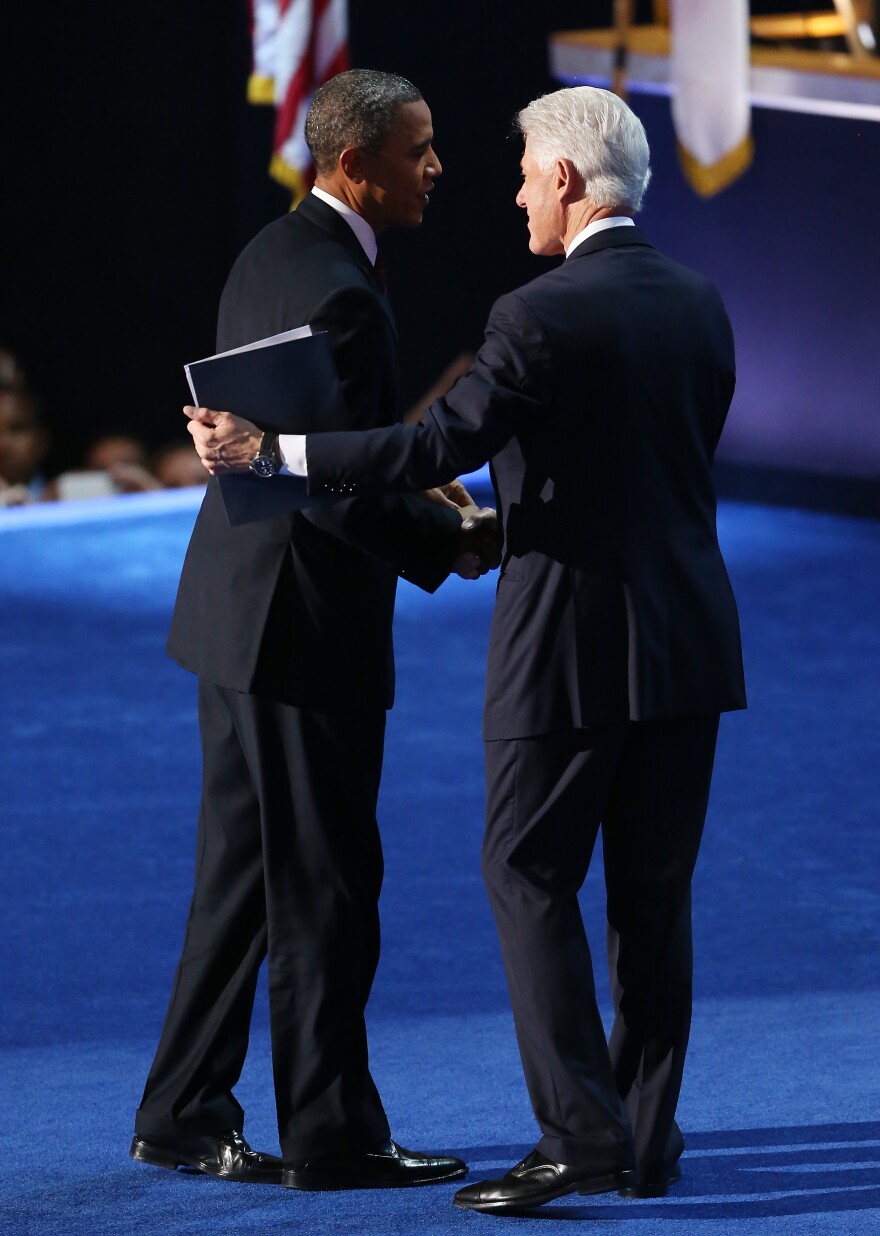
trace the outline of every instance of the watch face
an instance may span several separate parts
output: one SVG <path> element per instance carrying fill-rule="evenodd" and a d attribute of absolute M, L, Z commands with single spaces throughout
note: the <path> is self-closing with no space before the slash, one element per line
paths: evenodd
<path fill-rule="evenodd" d="M 277 474 L 277 466 L 274 457 L 270 455 L 257 455 L 251 460 L 250 467 L 251 471 L 256 475 L 260 477 L 271 477 Z"/>

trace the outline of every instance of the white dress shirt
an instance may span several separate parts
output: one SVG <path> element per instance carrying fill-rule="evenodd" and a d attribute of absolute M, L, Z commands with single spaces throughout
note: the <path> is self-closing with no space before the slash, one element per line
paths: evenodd
<path fill-rule="evenodd" d="M 566 258 L 570 256 L 575 248 L 589 237 L 601 231 L 620 226 L 635 226 L 633 219 L 628 216 L 616 216 L 592 221 L 573 238 L 566 248 Z"/>
<path fill-rule="evenodd" d="M 365 252 L 371 265 L 375 265 L 378 248 L 376 236 L 372 228 L 367 221 L 344 202 L 321 189 L 313 186 L 311 193 L 338 213 L 350 226 Z"/>

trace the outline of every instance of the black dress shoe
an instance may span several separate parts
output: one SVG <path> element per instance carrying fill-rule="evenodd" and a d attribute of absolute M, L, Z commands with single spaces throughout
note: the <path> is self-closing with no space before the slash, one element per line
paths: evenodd
<path fill-rule="evenodd" d="M 598 1173 L 589 1168 L 561 1164 L 554 1162 L 535 1150 L 499 1179 L 489 1180 L 466 1187 L 455 1194 L 454 1203 L 461 1208 L 494 1213 L 514 1213 L 540 1206 L 556 1198 L 575 1192 L 586 1195 L 619 1190 L 636 1181 L 636 1174 L 632 1169 L 624 1168 Z"/>
<path fill-rule="evenodd" d="M 466 1174 L 468 1169 L 462 1160 L 452 1156 L 432 1156 L 404 1149 L 392 1141 L 377 1151 L 354 1155 L 326 1156 L 284 1164 L 282 1182 L 285 1187 L 310 1191 L 407 1187 L 431 1184 L 458 1178 Z"/>
<path fill-rule="evenodd" d="M 640 1179 L 638 1183 L 627 1186 L 619 1190 L 620 1196 L 630 1198 L 657 1198 L 665 1196 L 671 1186 L 681 1179 L 681 1170 L 677 1166 L 656 1175 L 650 1174 Z"/>
<path fill-rule="evenodd" d="M 278 1157 L 252 1150 L 239 1131 L 232 1130 L 222 1133 L 180 1137 L 142 1137 L 135 1134 L 130 1149 L 130 1157 L 136 1160 L 171 1170 L 181 1167 L 224 1180 L 240 1182 L 281 1184 L 283 1161 Z"/>

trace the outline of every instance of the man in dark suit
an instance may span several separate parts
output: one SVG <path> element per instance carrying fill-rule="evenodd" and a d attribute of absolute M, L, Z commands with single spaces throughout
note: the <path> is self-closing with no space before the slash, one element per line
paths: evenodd
<path fill-rule="evenodd" d="M 518 204 L 527 210 L 532 252 L 566 255 L 565 262 L 494 304 L 483 345 L 470 372 L 429 409 L 424 423 L 364 433 L 313 434 L 282 443 L 287 465 L 318 494 L 402 490 L 435 483 L 490 459 L 505 539 L 488 655 L 484 721 L 488 800 L 482 869 L 497 922 L 525 1076 L 542 1136 L 537 1148 L 503 1177 L 467 1187 L 455 1196 L 461 1207 L 505 1214 L 572 1192 L 659 1196 L 678 1178 L 683 1139 L 674 1119 L 690 1025 L 692 970 L 690 887 L 706 812 L 720 712 L 745 707 L 738 616 L 716 535 L 712 461 L 735 386 L 731 329 L 719 295 L 703 278 L 660 255 L 632 222 L 649 177 L 649 151 L 641 123 L 615 95 L 583 86 L 556 92 L 530 104 L 518 117 L 526 139 Z M 615 1022 L 607 1045 L 594 994 L 590 956 L 577 899 L 602 826 Z M 226 436 L 193 424 L 192 433 L 210 471 L 233 463 L 217 459 Z"/>
<path fill-rule="evenodd" d="M 461 1160 L 403 1150 L 392 1142 L 383 1106 L 369 1072 L 364 1013 L 379 953 L 378 906 L 383 862 L 375 813 L 382 759 L 385 713 L 393 698 L 392 613 L 398 574 L 430 593 L 453 568 L 475 577 L 474 538 L 462 532 L 463 516 L 492 523 L 460 494 L 358 496 L 318 510 L 229 527 L 216 481 L 211 482 L 197 520 L 182 573 L 169 642 L 170 655 L 198 675 L 204 770 L 195 887 L 185 942 L 160 1043 L 137 1115 L 132 1157 L 167 1168 L 184 1165 L 224 1179 L 275 1182 L 307 1190 L 413 1185 L 453 1178 L 467 1171 Z M 245 248 L 230 274 L 219 309 L 218 349 L 224 350 L 307 323 L 329 332 L 352 429 L 388 425 L 401 417 L 400 379 L 394 318 L 376 269 L 376 234 L 388 226 L 418 226 L 440 166 L 433 149 L 430 111 L 412 84 L 392 75 L 354 69 L 335 78 L 315 96 L 305 128 L 317 171 L 316 189 L 295 212 L 268 226 Z M 245 1058 L 257 973 L 267 953 L 273 1067 L 282 1159 L 252 1150 L 242 1137 L 243 1112 L 232 1094 Z M 272 484 L 273 444 L 260 441 L 255 469 Z"/>

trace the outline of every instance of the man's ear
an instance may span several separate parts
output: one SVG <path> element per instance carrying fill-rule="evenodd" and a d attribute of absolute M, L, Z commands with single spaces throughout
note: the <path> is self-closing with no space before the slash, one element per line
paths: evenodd
<path fill-rule="evenodd" d="M 339 155 L 339 165 L 346 179 L 358 184 L 362 183 L 365 178 L 362 151 L 356 147 L 346 147 Z"/>
<path fill-rule="evenodd" d="M 559 158 L 555 166 L 555 185 L 557 197 L 561 204 L 569 205 L 583 197 L 584 188 L 582 177 L 571 160 L 566 158 Z"/>

